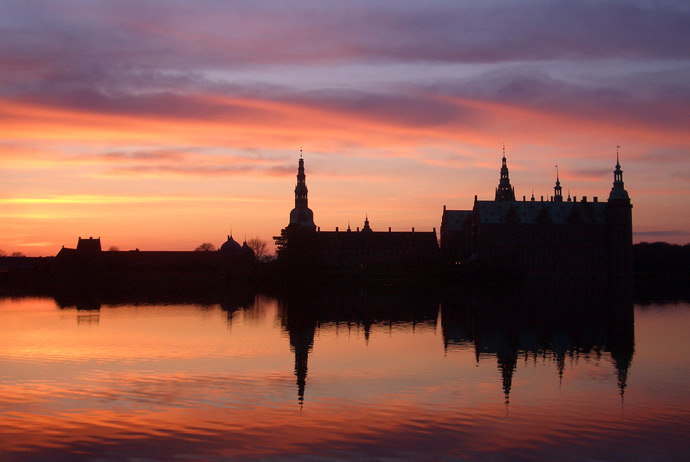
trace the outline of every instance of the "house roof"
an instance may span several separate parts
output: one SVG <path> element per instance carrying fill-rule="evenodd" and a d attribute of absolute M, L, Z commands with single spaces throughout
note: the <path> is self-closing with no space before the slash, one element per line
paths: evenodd
<path fill-rule="evenodd" d="M 517 219 L 517 223 L 528 224 L 538 223 L 541 217 L 545 215 L 550 223 L 561 224 L 576 222 L 591 224 L 602 224 L 606 222 L 605 212 L 606 202 L 583 202 L 523 201 L 476 201 L 474 211 L 478 216 L 481 223 L 488 224 L 506 223 L 508 221 L 509 211 L 514 210 Z"/>

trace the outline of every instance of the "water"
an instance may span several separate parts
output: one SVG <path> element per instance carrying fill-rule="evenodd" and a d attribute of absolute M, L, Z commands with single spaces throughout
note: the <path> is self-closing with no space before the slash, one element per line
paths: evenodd
<path fill-rule="evenodd" d="M 690 305 L 683 303 L 632 306 L 608 312 L 598 300 L 577 301 L 578 312 L 552 307 L 528 312 L 512 297 L 498 298 L 395 290 L 373 293 L 357 290 L 276 298 L 260 295 L 242 301 L 215 304 L 107 303 L 85 309 L 51 298 L 0 298 L 0 460 L 152 461 L 191 460 L 683 460 L 690 449 L 690 357 Z"/>

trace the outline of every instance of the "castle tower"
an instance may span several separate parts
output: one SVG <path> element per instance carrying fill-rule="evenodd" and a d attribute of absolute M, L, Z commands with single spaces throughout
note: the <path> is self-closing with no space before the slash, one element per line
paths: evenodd
<path fill-rule="evenodd" d="M 297 183 L 295 189 L 295 207 L 290 213 L 290 226 L 297 226 L 308 229 L 315 230 L 316 226 L 313 219 L 313 213 L 308 207 L 308 190 L 306 184 L 306 178 L 304 166 L 304 161 L 301 154 L 298 165 Z"/>
<path fill-rule="evenodd" d="M 610 273 L 616 289 L 620 288 L 622 295 L 630 293 L 632 289 L 633 268 L 632 255 L 632 205 L 628 194 L 624 187 L 623 176 L 619 160 L 619 156 L 617 151 L 617 161 L 614 172 L 614 182 L 607 203 L 606 214 L 609 237 L 610 255 Z"/>
<path fill-rule="evenodd" d="M 369 215 L 366 215 L 364 225 L 362 231 L 365 232 L 371 232 L 372 230 L 369 223 L 368 216 Z"/>
<path fill-rule="evenodd" d="M 515 201 L 514 188 L 511 186 L 509 178 L 509 172 L 506 164 L 505 149 L 504 145 L 503 150 L 502 166 L 500 172 L 500 179 L 498 187 L 496 188 L 495 201 Z"/>
<path fill-rule="evenodd" d="M 554 202 L 563 202 L 562 189 L 561 185 L 560 185 L 558 169 L 557 172 L 557 176 L 556 183 L 554 189 Z"/>

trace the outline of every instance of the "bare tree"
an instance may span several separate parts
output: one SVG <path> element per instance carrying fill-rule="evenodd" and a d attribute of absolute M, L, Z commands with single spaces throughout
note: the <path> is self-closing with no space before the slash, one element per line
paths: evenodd
<path fill-rule="evenodd" d="M 23 257 L 25 256 L 22 252 L 18 252 L 17 250 L 17 252 L 13 252 L 11 255 L 11 257 Z"/>
<path fill-rule="evenodd" d="M 204 242 L 195 249 L 195 251 L 215 251 L 216 249 L 214 245 L 212 243 Z"/>
<path fill-rule="evenodd" d="M 0 250 L 0 257 L 2 257 L 7 256 L 6 252 L 1 249 Z"/>
<path fill-rule="evenodd" d="M 247 244 L 254 252 L 256 257 L 260 259 L 266 256 L 267 252 L 267 242 L 258 237 L 255 237 L 248 240 Z"/>

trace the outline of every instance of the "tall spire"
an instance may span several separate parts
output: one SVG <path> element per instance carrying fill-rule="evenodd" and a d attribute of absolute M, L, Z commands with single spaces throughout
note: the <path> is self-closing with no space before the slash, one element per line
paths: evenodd
<path fill-rule="evenodd" d="M 368 214 L 366 214 L 365 217 L 364 227 L 363 227 L 362 231 L 371 231 L 371 229 L 368 218 Z"/>
<path fill-rule="evenodd" d="M 496 201 L 515 201 L 514 188 L 510 184 L 509 176 L 509 172 L 507 167 L 505 153 L 505 146 L 504 144 L 503 149 L 502 166 L 500 172 L 500 178 L 499 185 L 496 189 L 496 193 L 495 198 Z"/>
<path fill-rule="evenodd" d="M 308 207 L 308 190 L 306 184 L 306 177 L 304 165 L 304 160 L 302 156 L 302 149 L 300 149 L 300 157 L 298 163 L 297 183 L 295 189 L 295 206 L 290 215 L 290 225 L 298 225 L 305 228 L 314 229 L 316 228 L 313 219 L 313 213 Z"/>
<path fill-rule="evenodd" d="M 556 183 L 554 189 L 554 202 L 563 202 L 562 189 L 561 184 L 560 186 L 558 167 L 556 164 L 557 176 Z"/>
<path fill-rule="evenodd" d="M 618 144 L 616 154 L 617 160 L 614 172 L 614 180 L 612 189 L 609 196 L 609 201 L 614 200 L 626 201 L 629 203 L 630 200 L 627 192 L 624 187 L 623 176 L 623 172 L 620 165 L 619 156 L 619 151 L 620 147 Z"/>

